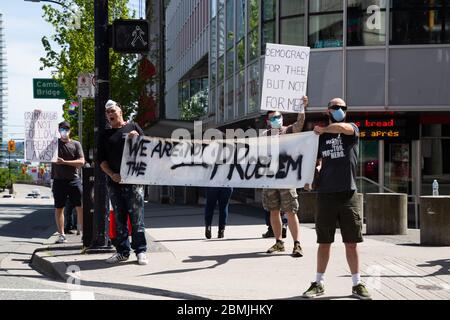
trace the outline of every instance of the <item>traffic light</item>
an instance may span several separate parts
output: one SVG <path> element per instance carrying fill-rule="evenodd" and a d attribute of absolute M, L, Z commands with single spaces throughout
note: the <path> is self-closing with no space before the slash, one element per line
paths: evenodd
<path fill-rule="evenodd" d="M 9 140 L 8 143 L 8 151 L 9 153 L 14 152 L 15 152 L 16 147 L 15 145 L 15 141 L 13 140 Z"/>
<path fill-rule="evenodd" d="M 112 29 L 112 45 L 113 49 L 117 52 L 124 53 L 141 53 L 143 54 L 148 52 L 150 47 L 149 44 L 149 25 L 148 21 L 141 19 L 118 19 L 113 22 Z"/>

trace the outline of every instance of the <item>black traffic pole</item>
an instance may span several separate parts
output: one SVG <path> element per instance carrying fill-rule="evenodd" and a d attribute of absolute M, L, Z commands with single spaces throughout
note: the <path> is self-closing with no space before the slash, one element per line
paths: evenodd
<path fill-rule="evenodd" d="M 103 133 L 106 125 L 105 112 L 105 104 L 109 98 L 110 91 L 109 52 L 108 29 L 108 0 L 94 0 L 94 7 L 95 41 L 95 71 L 97 87 L 95 98 L 94 158 L 94 180 L 94 203 L 93 226 L 93 235 L 90 249 L 108 249 L 110 248 L 108 231 L 109 227 L 108 223 L 109 219 L 109 201 L 106 190 L 106 177 L 99 165 L 98 160 L 98 147 L 100 143 L 100 137 Z"/>

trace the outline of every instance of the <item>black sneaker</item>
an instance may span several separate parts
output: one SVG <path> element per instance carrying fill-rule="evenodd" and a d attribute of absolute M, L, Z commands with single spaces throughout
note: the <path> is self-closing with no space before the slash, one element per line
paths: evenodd
<path fill-rule="evenodd" d="M 211 226 L 206 226 L 205 229 L 205 236 L 207 239 L 211 239 Z"/>
<path fill-rule="evenodd" d="M 219 229 L 218 234 L 218 238 L 224 238 L 224 229 Z"/>
<path fill-rule="evenodd" d="M 273 238 L 274 236 L 273 230 L 270 228 L 268 228 L 267 232 L 262 234 L 262 237 L 265 238 Z"/>

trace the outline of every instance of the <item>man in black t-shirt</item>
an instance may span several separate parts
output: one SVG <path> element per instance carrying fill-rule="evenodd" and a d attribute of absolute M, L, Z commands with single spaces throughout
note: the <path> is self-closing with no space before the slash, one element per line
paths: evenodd
<path fill-rule="evenodd" d="M 64 243 L 66 240 L 64 229 L 64 208 L 68 199 L 76 209 L 77 213 L 77 223 L 78 235 L 81 231 L 82 225 L 82 217 L 83 213 L 81 201 L 82 190 L 79 169 L 84 165 L 85 161 L 81 144 L 77 141 L 70 139 L 70 126 L 68 122 L 64 121 L 59 124 L 59 132 L 61 137 L 58 141 L 58 157 L 56 162 L 52 164 L 51 178 L 53 179 L 52 190 L 54 198 L 55 208 L 55 217 L 57 228 L 59 235 L 55 243 Z"/>
<path fill-rule="evenodd" d="M 329 102 L 327 112 L 330 124 L 326 127 L 315 126 L 314 132 L 320 135 L 318 157 L 321 161 L 321 169 L 317 180 L 318 206 L 316 221 L 316 232 L 319 245 L 317 256 L 317 268 L 316 281 L 312 282 L 310 288 L 302 295 L 307 298 L 312 298 L 324 294 L 324 274 L 329 260 L 331 245 L 334 241 L 334 235 L 338 221 L 345 246 L 347 261 L 351 271 L 353 284 L 352 291 L 353 296 L 365 300 L 371 299 L 369 292 L 361 280 L 357 243 L 362 242 L 362 224 L 359 205 L 357 200 L 356 181 L 356 171 L 358 155 L 359 129 L 354 123 L 345 123 L 347 107 L 345 101 L 337 97 Z"/>
<path fill-rule="evenodd" d="M 114 211 L 115 217 L 116 238 L 112 240 L 117 252 L 105 262 L 113 264 L 128 260 L 132 248 L 136 253 L 138 264 L 143 265 L 148 263 L 146 255 L 147 246 L 145 236 L 144 213 L 144 191 L 142 185 L 136 185 L 120 184 L 121 181 L 120 170 L 125 140 L 127 136 L 131 137 L 145 134 L 142 130 L 136 123 L 128 123 L 124 121 L 122 111 L 120 107 L 116 102 L 109 100 L 105 106 L 106 117 L 112 128 L 106 130 L 101 138 L 98 156 L 100 165 L 102 169 L 108 176 L 108 180 L 107 184 L 110 198 Z M 131 248 L 128 236 L 128 227 L 127 220 L 129 216 L 132 227 L 132 239 Z"/>

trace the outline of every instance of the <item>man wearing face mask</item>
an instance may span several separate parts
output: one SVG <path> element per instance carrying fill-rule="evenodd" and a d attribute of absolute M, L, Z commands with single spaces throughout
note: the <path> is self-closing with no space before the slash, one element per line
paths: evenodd
<path fill-rule="evenodd" d="M 299 208 L 298 197 L 295 187 L 291 189 L 264 189 L 262 195 L 264 208 L 270 212 L 270 221 L 276 242 L 272 247 L 268 249 L 267 253 L 282 252 L 286 251 L 282 239 L 282 223 L 280 211 L 286 212 L 288 217 L 288 226 L 294 241 L 294 245 L 292 253 L 292 257 L 303 257 L 303 252 L 299 240 L 299 221 L 297 216 L 297 212 Z M 263 135 L 280 135 L 284 134 L 297 133 L 302 131 L 305 119 L 305 113 L 299 113 L 296 122 L 288 126 L 283 126 L 283 117 L 279 111 L 269 111 L 267 114 L 267 120 L 268 130 L 263 133 Z M 308 97 L 304 96 L 303 102 L 305 109 L 308 103 Z"/>
<path fill-rule="evenodd" d="M 51 176 L 53 180 L 52 190 L 54 198 L 55 208 L 55 217 L 57 228 L 59 235 L 55 243 L 62 243 L 66 242 L 64 230 L 64 209 L 67 198 L 75 206 L 77 213 L 77 229 L 81 233 L 83 212 L 81 202 L 82 189 L 79 169 L 84 165 L 85 161 L 81 144 L 77 141 L 70 139 L 70 126 L 68 122 L 64 121 L 59 124 L 60 139 L 58 139 L 58 157 L 56 162 L 52 164 Z"/>
<path fill-rule="evenodd" d="M 113 242 L 113 244 L 118 252 L 106 260 L 107 263 L 114 264 L 126 261 L 129 259 L 131 249 L 134 249 L 137 259 L 138 265 L 146 265 L 148 262 L 146 254 L 147 246 L 145 235 L 144 214 L 144 189 L 142 185 L 120 184 L 121 180 L 120 171 L 124 146 L 126 137 L 133 137 L 145 134 L 137 123 L 124 121 L 122 110 L 118 103 L 112 100 L 108 100 L 105 106 L 106 117 L 112 128 L 106 130 L 101 138 L 99 148 L 98 157 L 101 169 L 108 175 L 107 185 L 112 206 L 114 210 L 115 218 L 116 237 Z M 129 216 L 132 228 L 131 232 L 132 240 L 131 247 L 128 235 L 129 233 L 127 221 Z"/>
<path fill-rule="evenodd" d="M 325 127 L 316 126 L 313 131 L 320 136 L 319 142 L 318 157 L 321 161 L 321 167 L 318 179 L 318 210 L 316 220 L 316 232 L 319 245 L 317 255 L 317 268 L 316 279 L 302 296 L 312 298 L 324 294 L 324 274 L 329 260 L 331 245 L 334 241 L 336 226 L 338 220 L 343 241 L 345 245 L 347 261 L 351 272 L 353 285 L 352 290 L 353 296 L 363 300 L 370 300 L 371 296 L 365 286 L 361 281 L 357 243 L 363 242 L 362 233 L 362 223 L 357 199 L 356 182 L 356 171 L 358 155 L 359 131 L 355 124 L 345 122 L 347 109 L 345 101 L 337 97 L 329 102 L 327 112 L 329 119 L 329 125 Z"/>

